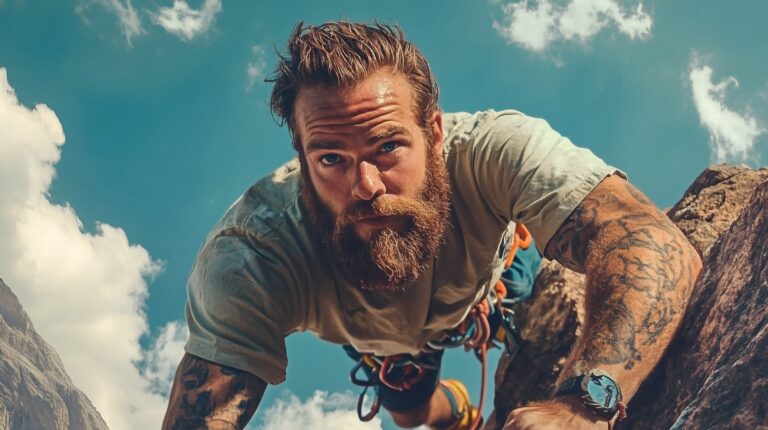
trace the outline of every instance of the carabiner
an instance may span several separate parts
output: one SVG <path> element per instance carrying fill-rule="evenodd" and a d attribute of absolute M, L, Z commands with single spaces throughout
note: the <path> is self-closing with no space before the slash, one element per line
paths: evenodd
<path fill-rule="evenodd" d="M 367 388 L 376 384 L 377 369 L 372 369 L 372 375 L 366 380 L 361 379 L 357 377 L 357 373 L 361 370 L 362 366 L 366 364 L 362 357 L 355 365 L 350 372 L 350 381 L 355 385 Z"/>
<path fill-rule="evenodd" d="M 517 354 L 524 345 L 525 341 L 520 334 L 514 322 L 514 312 L 507 310 L 504 314 L 502 320 L 505 337 L 504 342 L 510 361 L 514 359 Z"/>
<path fill-rule="evenodd" d="M 360 421 L 367 422 L 371 420 L 375 417 L 379 410 L 381 405 L 381 401 L 380 397 L 376 393 L 371 410 L 367 414 L 363 415 L 362 410 L 365 395 L 367 391 L 370 386 L 366 386 L 362 393 L 360 395 L 358 399 L 357 406 L 357 411 L 358 417 Z"/>

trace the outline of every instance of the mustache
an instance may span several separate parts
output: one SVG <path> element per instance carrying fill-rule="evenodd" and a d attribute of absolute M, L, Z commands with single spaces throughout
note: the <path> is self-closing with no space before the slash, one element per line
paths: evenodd
<path fill-rule="evenodd" d="M 359 221 L 367 218 L 385 216 L 405 216 L 412 219 L 416 217 L 419 212 L 424 209 L 424 203 L 420 200 L 404 197 L 400 197 L 384 194 L 373 200 L 355 202 L 337 217 L 337 225 L 345 225 Z"/>

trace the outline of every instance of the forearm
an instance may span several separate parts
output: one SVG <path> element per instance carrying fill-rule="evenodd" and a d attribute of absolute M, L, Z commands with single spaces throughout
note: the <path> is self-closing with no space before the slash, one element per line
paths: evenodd
<path fill-rule="evenodd" d="M 586 318 L 583 334 L 575 345 L 559 381 L 598 367 L 610 373 L 622 388 L 625 400 L 629 400 L 659 360 L 678 327 L 688 302 L 690 291 L 700 267 L 700 260 L 685 239 L 665 229 L 637 226 L 642 220 L 627 220 L 627 229 L 640 228 L 634 232 L 610 233 L 607 238 L 598 240 L 589 254 L 586 271 L 585 314 Z"/>
<path fill-rule="evenodd" d="M 580 206 L 579 211 L 573 218 L 571 237 L 583 242 L 578 250 L 573 243 L 561 248 L 563 260 L 570 268 L 586 273 L 585 310 L 585 323 L 583 332 L 573 349 L 560 376 L 558 384 L 565 379 L 596 368 L 609 372 L 621 387 L 625 400 L 629 400 L 659 360 L 680 323 L 701 264 L 698 255 L 680 231 L 641 193 L 619 178 L 608 178 L 613 182 L 601 192 L 591 194 Z"/>
<path fill-rule="evenodd" d="M 254 375 L 230 367 L 219 365 L 186 353 L 177 370 L 162 428 L 164 430 L 198 429 L 221 430 L 239 430 L 244 428 L 255 412 L 266 388 L 266 383 Z"/>

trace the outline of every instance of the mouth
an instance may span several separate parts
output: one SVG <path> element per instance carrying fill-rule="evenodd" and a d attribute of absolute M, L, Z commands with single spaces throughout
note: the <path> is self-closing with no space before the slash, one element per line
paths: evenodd
<path fill-rule="evenodd" d="M 409 223 L 407 216 L 399 215 L 378 215 L 376 216 L 367 216 L 357 219 L 354 223 L 358 231 L 365 231 L 370 232 L 374 230 L 381 230 L 387 228 L 400 232 L 406 230 Z"/>
<path fill-rule="evenodd" d="M 356 220 L 355 223 L 369 226 L 373 227 L 380 226 L 386 226 L 393 223 L 397 221 L 398 218 L 402 218 L 399 216 L 394 216 L 384 215 L 378 216 L 370 216 L 362 217 Z"/>

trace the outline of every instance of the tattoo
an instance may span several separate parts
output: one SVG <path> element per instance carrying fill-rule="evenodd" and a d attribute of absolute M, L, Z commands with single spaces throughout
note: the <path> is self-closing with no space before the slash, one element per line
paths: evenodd
<path fill-rule="evenodd" d="M 188 368 L 183 373 L 183 377 L 182 382 L 185 389 L 190 390 L 198 388 L 206 382 L 208 377 L 208 364 L 199 360 L 189 360 Z"/>
<path fill-rule="evenodd" d="M 254 375 L 229 367 L 216 364 L 186 353 L 178 368 L 169 401 L 169 406 L 163 425 L 163 429 L 244 429 L 256 409 L 266 386 L 264 382 Z"/>
<path fill-rule="evenodd" d="M 551 258 L 555 258 L 566 267 L 579 273 L 584 273 L 584 264 L 586 257 L 588 246 L 588 238 L 592 236 L 590 226 L 587 221 L 595 219 L 597 215 L 593 212 L 597 209 L 581 203 L 567 219 L 557 232 L 550 242 L 545 252 L 545 254 Z"/>
<path fill-rule="evenodd" d="M 641 360 L 641 356 L 635 345 L 635 333 L 637 329 L 635 321 L 623 301 L 618 300 L 603 304 L 607 308 L 606 323 L 608 330 L 603 330 L 592 332 L 587 342 L 595 347 L 590 349 L 586 352 L 593 355 L 585 358 L 589 361 L 604 364 L 625 364 L 625 368 L 631 369 L 636 361 Z"/>
<path fill-rule="evenodd" d="M 204 422 L 202 419 L 210 414 L 213 409 L 213 404 L 211 398 L 211 390 L 208 390 L 195 395 L 185 394 L 181 395 L 181 408 L 189 421 Z"/>
<path fill-rule="evenodd" d="M 545 253 L 548 257 L 556 259 L 569 269 L 587 274 L 588 291 L 585 304 L 589 312 L 583 344 L 583 357 L 590 365 L 623 364 L 625 369 L 632 369 L 641 359 L 642 346 L 651 346 L 671 335 L 671 327 L 679 320 L 686 305 L 697 271 L 698 257 L 677 227 L 638 190 L 618 177 L 609 177 L 586 197 L 568 218 L 547 246 Z"/>

